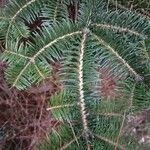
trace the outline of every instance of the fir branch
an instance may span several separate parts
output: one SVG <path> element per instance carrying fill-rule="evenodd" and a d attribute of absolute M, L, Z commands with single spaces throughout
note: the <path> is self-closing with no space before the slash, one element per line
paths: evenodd
<path fill-rule="evenodd" d="M 131 29 L 121 27 L 108 24 L 101 24 L 93 23 L 95 24 L 91 24 L 91 26 L 98 27 L 103 28 L 101 29 L 106 29 L 113 30 L 119 32 L 125 32 L 126 34 L 126 32 L 132 35 L 138 36 L 142 38 L 146 38 L 144 37 L 146 36 L 133 30 L 129 30 Z"/>
<path fill-rule="evenodd" d="M 37 0 L 32 0 L 28 2 L 24 5 L 15 13 L 13 17 L 11 17 L 11 22 L 13 22 L 16 18 L 23 10 L 36 1 Z"/>
<path fill-rule="evenodd" d="M 124 125 L 126 117 L 126 112 L 124 112 L 124 113 L 121 125 L 119 133 L 116 141 L 115 150 L 117 150 L 120 138 L 121 138 L 121 136 Z"/>
<path fill-rule="evenodd" d="M 11 18 L 3 17 L 1 15 L 0 19 L 5 20 L 9 20 L 7 21 L 11 20 Z"/>
<path fill-rule="evenodd" d="M 83 33 L 80 31 L 75 31 L 77 32 L 73 32 L 62 36 L 57 38 L 56 39 L 52 41 L 41 49 L 33 56 L 31 61 L 34 61 L 40 54 L 46 50 L 46 48 L 47 48 L 61 40 L 65 39 L 65 38 L 69 37 Z"/>
<path fill-rule="evenodd" d="M 56 39 L 52 41 L 41 49 L 31 58 L 20 72 L 13 83 L 12 87 L 16 86 L 17 83 L 20 78 L 24 72 L 28 67 L 29 65 L 33 63 L 34 64 L 35 63 L 35 59 L 44 51 L 47 50 L 45 49 L 56 43 L 59 41 L 71 36 L 77 35 L 83 33 L 80 31 L 75 31 L 77 32 L 73 32 L 62 36 L 57 38 Z M 43 76 L 42 77 L 43 79 Z"/>
<path fill-rule="evenodd" d="M 68 119 L 67 123 L 68 122 L 70 126 L 75 140 L 78 146 L 79 146 L 78 137 L 76 137 L 75 132 L 72 125 L 70 121 Z"/>
<path fill-rule="evenodd" d="M 80 104 L 66 104 L 62 105 L 54 106 L 46 109 L 49 111 L 54 109 L 58 109 L 67 107 L 71 107 L 79 105 Z"/>
<path fill-rule="evenodd" d="M 25 56 L 21 54 L 17 53 L 13 51 L 8 50 L 4 50 L 5 53 L 15 55 L 23 58 L 29 60 L 31 60 L 31 58 L 27 56 Z"/>
<path fill-rule="evenodd" d="M 7 43 L 10 30 L 12 25 L 16 18 L 23 10 L 36 1 L 37 0 L 32 0 L 28 2 L 19 9 L 10 19 L 8 28 L 6 34 L 6 49 L 7 47 Z"/>
<path fill-rule="evenodd" d="M 84 55 L 85 43 L 87 35 L 86 31 L 84 31 L 81 43 L 80 55 L 79 62 L 79 74 L 78 78 L 79 82 L 79 92 L 80 98 L 79 96 L 81 110 L 81 114 L 82 118 L 83 126 L 85 132 L 87 135 L 88 130 L 87 115 L 86 110 L 84 93 L 83 88 L 83 82 L 84 84 L 83 77 L 83 61 Z"/>
<path fill-rule="evenodd" d="M 50 134 L 45 143 L 43 143 L 41 149 L 82 149 L 108 149 L 113 147 L 116 149 L 130 149 L 137 141 L 133 138 L 134 142 L 126 141 L 125 136 L 122 132 L 125 125 L 126 117 L 126 113 L 131 112 L 133 107 L 137 110 L 144 108 L 149 104 L 149 89 L 145 87 L 143 80 L 140 74 L 144 74 L 143 69 L 149 75 L 148 64 L 149 66 L 150 57 L 145 44 L 145 38 L 149 31 L 149 22 L 142 17 L 131 12 L 116 10 L 116 12 L 108 11 L 108 4 L 104 1 L 95 0 L 93 1 L 87 0 L 77 3 L 73 0 L 55 1 L 41 1 L 32 0 L 21 3 L 19 0 L 15 0 L 9 5 L 13 8 L 6 7 L 6 19 L 0 16 L 0 27 L 5 28 L 0 30 L 5 46 L 2 58 L 8 65 L 6 72 L 6 78 L 12 87 L 16 87 L 19 89 L 25 89 L 34 84 L 44 82 L 44 88 L 49 89 L 49 84 L 54 82 L 47 82 L 45 79 L 50 76 L 57 74 L 52 64 L 59 61 L 58 77 L 62 87 L 60 92 L 50 98 L 50 106 L 46 106 L 45 111 L 50 112 L 54 119 L 60 123 L 55 130 L 52 128 L 51 132 L 46 134 Z M 32 35 L 29 28 L 28 22 L 32 23 L 35 17 L 44 19 L 40 23 L 40 27 Z M 75 21 L 69 22 L 68 7 L 72 2 L 75 6 Z M 28 44 L 20 43 L 20 37 L 28 40 L 27 34 L 32 39 Z M 28 27 L 23 21 L 27 19 Z M 143 60 L 146 59 L 146 65 L 140 60 Z M 141 81 L 141 87 L 136 86 Z M 107 92 L 106 97 L 101 94 Z M 77 11 L 81 14 L 77 17 Z M 31 94 L 38 94 L 36 91 Z M 42 124 L 38 123 L 39 127 Z M 54 120 L 54 126 L 56 125 Z"/>
<path fill-rule="evenodd" d="M 102 112 L 98 113 L 100 112 L 94 113 L 91 112 L 91 115 L 99 115 L 109 117 L 118 117 L 122 118 L 124 116 L 121 114 L 112 112 L 108 113 L 110 112 Z"/>
<path fill-rule="evenodd" d="M 31 59 L 24 67 L 16 78 L 12 85 L 12 87 L 15 87 L 18 81 L 24 72 L 32 62 L 31 63 Z"/>
<path fill-rule="evenodd" d="M 118 146 L 116 147 L 122 150 L 126 150 L 124 146 L 120 145 L 119 145 L 111 140 L 96 134 L 92 133 L 91 132 L 92 135 L 99 139 L 108 143 L 109 144 L 110 144 L 114 146 Z"/>
<path fill-rule="evenodd" d="M 34 61 L 33 63 L 38 73 L 42 78 L 43 80 L 46 79 L 46 78 L 43 73 L 42 73 Z"/>
<path fill-rule="evenodd" d="M 59 3 L 59 0 L 55 0 L 58 2 L 56 2 L 56 6 L 54 12 L 54 20 L 53 18 L 54 22 L 56 22 L 57 12 L 58 7 Z"/>
<path fill-rule="evenodd" d="M 137 80 L 140 76 L 126 61 L 126 60 L 121 57 L 117 52 L 116 50 L 115 50 L 107 43 L 101 38 L 96 35 L 97 34 L 91 33 L 95 38 L 96 39 L 97 39 L 100 44 L 104 46 L 110 51 L 113 53 L 111 54 L 113 54 L 119 59 L 117 60 L 121 60 L 120 61 L 128 70 L 128 71 L 134 75 Z"/>
<path fill-rule="evenodd" d="M 11 17 L 11 18 L 10 25 L 22 11 L 30 5 L 36 1 L 37 0 L 32 0 L 28 2 L 24 5 L 15 13 L 13 17 Z"/>
<path fill-rule="evenodd" d="M 65 150 L 66 149 L 73 143 L 82 136 L 83 133 L 79 135 L 75 138 L 70 141 L 66 144 L 59 149 L 61 150 Z"/>

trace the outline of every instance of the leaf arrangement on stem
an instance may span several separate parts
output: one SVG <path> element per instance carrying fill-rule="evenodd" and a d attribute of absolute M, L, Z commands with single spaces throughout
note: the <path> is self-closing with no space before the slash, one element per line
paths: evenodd
<path fill-rule="evenodd" d="M 141 143 L 141 139 L 146 137 L 143 134 L 136 139 L 136 133 L 133 137 L 126 128 L 128 122 L 127 119 L 132 114 L 149 108 L 150 104 L 150 94 L 148 78 L 150 71 L 150 49 L 149 45 L 150 23 L 149 19 L 128 10 L 112 8 L 108 9 L 108 4 L 106 0 L 83 0 L 79 1 L 69 0 L 27 0 L 21 1 L 17 0 L 13 0 L 4 7 L 0 17 L 0 39 L 4 41 L 3 53 L 0 60 L 5 61 L 8 65 L 5 76 L 12 88 L 15 87 L 20 90 L 26 89 L 45 80 L 51 76 L 53 68 L 50 63 L 59 62 L 59 71 L 58 78 L 62 87 L 60 92 L 51 97 L 47 111 L 51 111 L 54 118 L 58 120 L 60 124 L 58 128 L 52 130 L 45 142 L 37 147 L 42 150 L 47 149 L 55 150 L 59 149 L 76 150 L 98 150 L 111 150 L 142 149 L 143 144 L 150 144 L 146 139 Z M 68 14 L 68 6 L 74 6 L 75 16 Z M 33 29 L 31 22 L 37 24 L 36 29 Z M 36 23 L 37 18 L 41 20 Z"/>

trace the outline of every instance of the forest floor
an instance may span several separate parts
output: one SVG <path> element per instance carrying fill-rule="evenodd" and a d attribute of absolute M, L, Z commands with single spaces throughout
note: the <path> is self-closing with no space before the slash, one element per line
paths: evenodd
<path fill-rule="evenodd" d="M 14 88 L 12 88 L 7 84 L 5 79 L 4 76 L 4 72 L 6 68 L 7 67 L 5 63 L 0 62 L 0 149 L 4 150 L 9 149 L 13 150 L 18 149 L 16 150 L 32 149 L 37 145 L 46 137 L 48 133 L 50 133 L 51 128 L 58 125 L 58 122 L 53 119 L 51 115 L 51 112 L 47 110 L 48 106 L 48 99 L 49 101 L 51 95 L 55 93 L 58 89 L 57 85 L 55 85 L 52 81 L 48 80 L 44 85 L 42 84 L 38 86 L 31 87 L 30 89 L 24 91 L 20 91 Z"/>

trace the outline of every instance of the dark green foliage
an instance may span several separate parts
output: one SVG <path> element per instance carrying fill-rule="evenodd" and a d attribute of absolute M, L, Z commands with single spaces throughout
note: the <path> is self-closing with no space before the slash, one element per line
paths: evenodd
<path fill-rule="evenodd" d="M 133 149 L 140 150 L 142 146 L 138 142 L 137 138 L 126 131 L 126 116 L 149 108 L 150 104 L 149 73 L 150 75 L 150 48 L 149 44 L 150 26 L 150 20 L 136 13 L 119 9 L 114 11 L 114 9 L 110 10 L 107 9 L 107 2 L 102 0 L 84 0 L 78 4 L 76 8 L 78 12 L 75 22 L 70 18 L 68 12 L 68 5 L 72 4 L 76 5 L 77 1 L 36 0 L 26 1 L 12 0 L 8 6 L 2 11 L 0 19 L 0 38 L 2 38 L 5 44 L 4 50 L 1 59 L 9 64 L 6 72 L 6 79 L 12 86 L 22 90 L 49 77 L 51 70 L 49 66 L 49 62 L 60 61 L 60 71 L 59 75 L 60 81 L 63 86 L 61 93 L 53 96 L 49 103 L 49 109 L 55 118 L 60 121 L 60 126 L 56 129 L 52 129 L 48 139 L 38 147 L 42 150 L 47 149 L 55 150 L 59 149 L 76 150 L 92 149 L 97 150 L 125 149 L 129 150 Z M 27 26 L 24 21 L 33 22 L 37 16 L 41 18 L 40 28 L 31 31 L 31 27 Z"/>

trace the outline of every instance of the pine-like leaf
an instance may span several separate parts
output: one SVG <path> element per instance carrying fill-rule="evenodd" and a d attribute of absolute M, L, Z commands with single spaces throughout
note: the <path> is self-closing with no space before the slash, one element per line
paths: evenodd
<path fill-rule="evenodd" d="M 6 71 L 6 79 L 12 86 L 21 89 L 25 89 L 33 84 L 41 81 L 47 78 L 51 75 L 51 67 L 49 62 L 54 62 L 60 60 L 60 69 L 59 76 L 62 87 L 62 91 L 50 99 L 48 111 L 51 111 L 54 118 L 58 120 L 60 124 L 58 128 L 52 130 L 48 139 L 37 148 L 44 150 L 49 149 L 55 150 L 60 149 L 76 150 L 89 149 L 100 149 L 104 150 L 108 149 L 142 149 L 136 138 L 126 133 L 126 120 L 128 115 L 134 112 L 149 108 L 149 97 L 150 93 L 149 88 L 149 83 L 146 83 L 145 77 L 149 75 L 149 66 L 150 62 L 148 41 L 150 29 L 150 25 L 148 20 L 130 11 L 120 10 L 116 12 L 108 10 L 106 1 L 91 0 L 83 0 L 76 11 L 77 15 L 75 21 L 71 21 L 67 15 L 67 8 L 68 4 L 74 4 L 76 1 L 48 1 L 34 0 L 21 2 L 17 0 L 14 0 L 6 7 L 4 15 L 0 16 L 0 27 L 5 27 L 3 32 L 1 29 L 0 32 L 5 38 L 5 45 L 3 54 L 1 58 L 8 63 L 8 67 Z M 30 30 L 24 23 L 23 20 L 33 21 L 40 12 L 40 17 L 44 17 L 41 28 L 31 35 Z M 27 44 L 21 43 L 20 39 L 30 37 L 32 40 Z"/>

